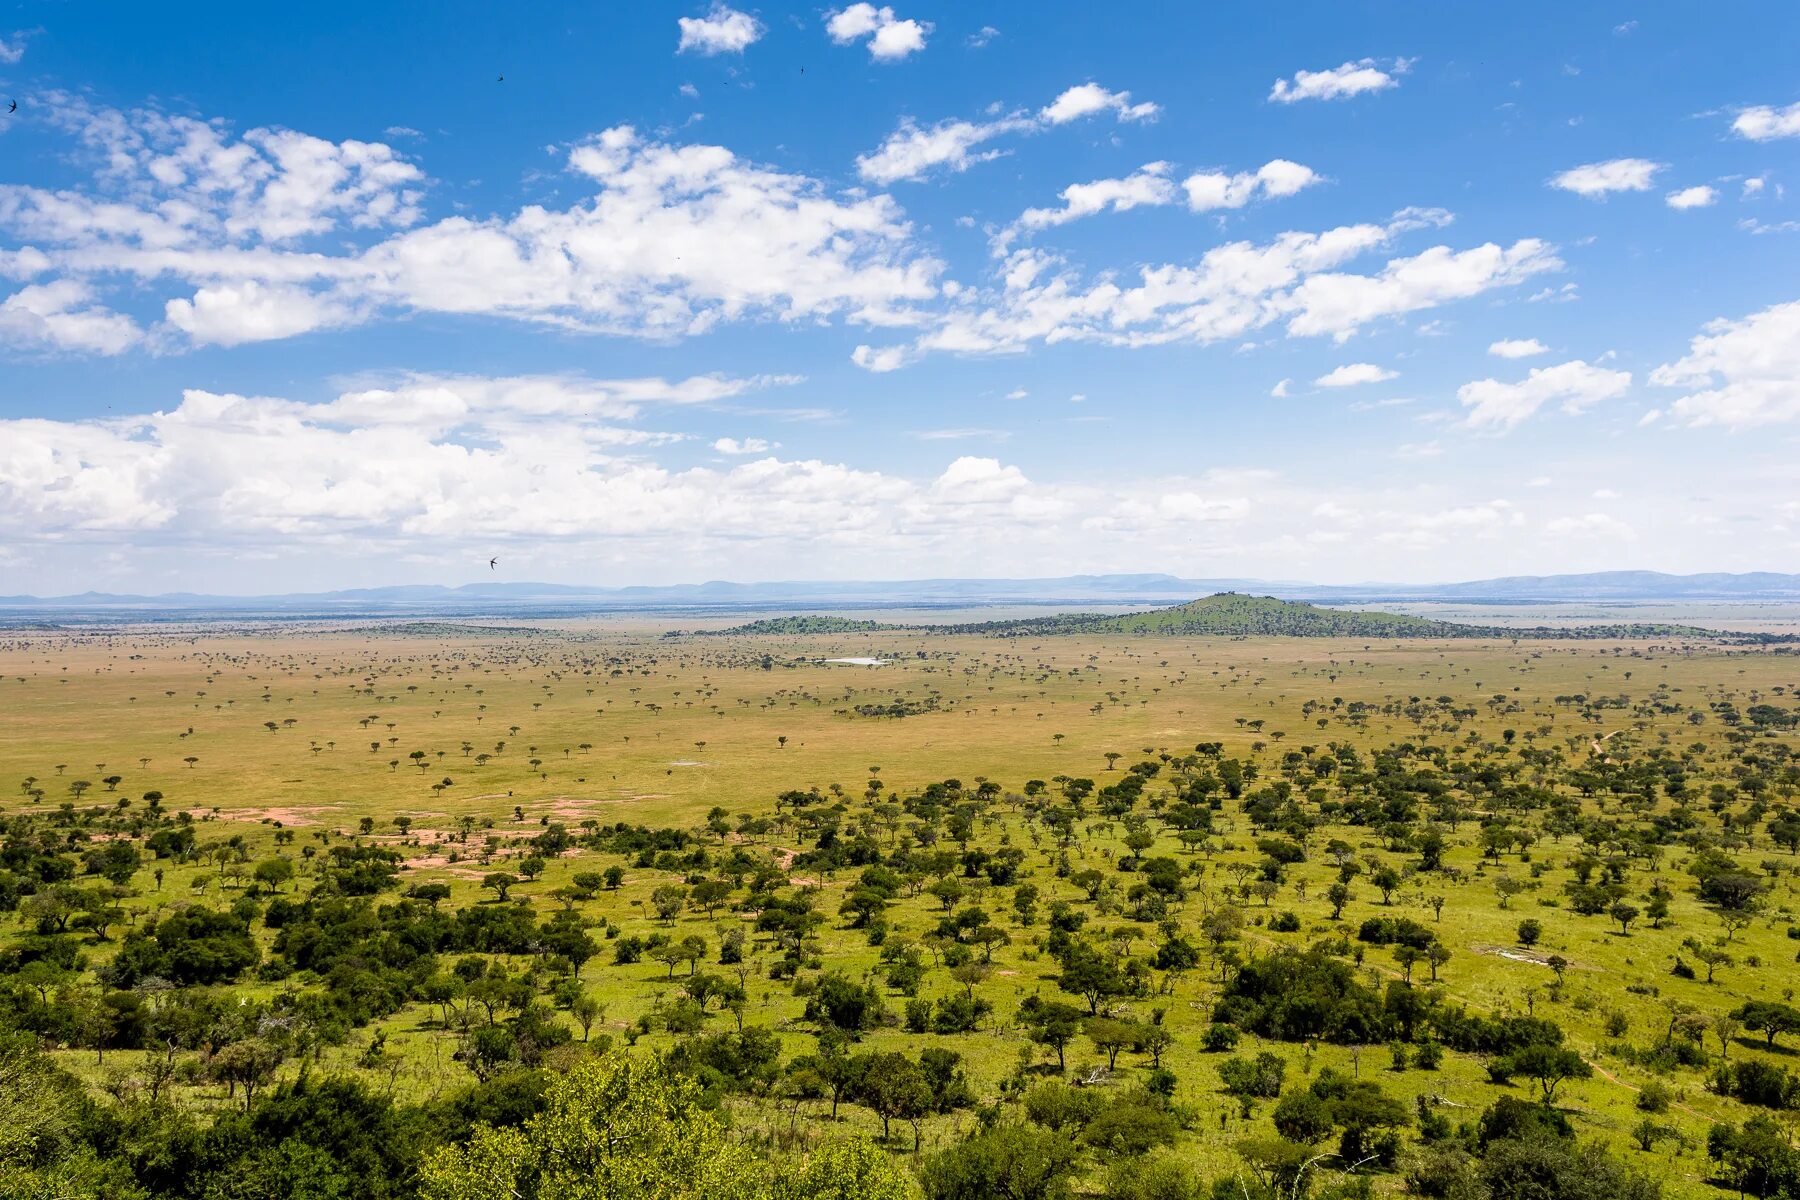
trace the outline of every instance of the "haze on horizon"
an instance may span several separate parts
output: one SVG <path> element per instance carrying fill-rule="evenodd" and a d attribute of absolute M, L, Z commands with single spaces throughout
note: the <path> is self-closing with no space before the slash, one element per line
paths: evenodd
<path fill-rule="evenodd" d="M 1411 583 L 1630 568 L 1675 572 L 1793 570 L 1800 544 L 1800 81 L 1791 67 L 1800 9 L 1755 2 L 1704 22 L 1662 6 L 1515 5 L 1505 19 L 1452 9 L 1304 3 L 1277 26 L 1246 3 L 1118 19 L 1082 5 L 767 7 L 542 5 L 514 26 L 467 2 L 421 11 L 189 11 L 114 4 L 16 7 L 0 28 L 0 592 L 260 592 L 513 580 L 609 585 L 1157 572 L 1184 577 Z"/>

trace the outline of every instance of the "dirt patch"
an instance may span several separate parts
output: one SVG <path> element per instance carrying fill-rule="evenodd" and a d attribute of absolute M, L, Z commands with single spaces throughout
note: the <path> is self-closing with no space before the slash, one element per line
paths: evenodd
<path fill-rule="evenodd" d="M 550 797 L 546 800 L 552 816 L 565 822 L 577 820 L 587 815 L 591 809 L 604 806 L 620 805 L 648 798 L 660 798 L 660 796 L 638 796 L 605 798 L 562 795 Z"/>
<path fill-rule="evenodd" d="M 1552 953 L 1534 949 L 1480 944 L 1472 944 L 1469 949 L 1474 953 L 1498 957 L 1511 961 L 1548 967 Z M 1600 969 L 1592 965 L 1565 959 L 1565 970 L 1596 971 Z"/>
<path fill-rule="evenodd" d="M 322 814 L 340 812 L 336 806 L 316 805 L 312 806 L 276 806 L 257 808 L 222 809 L 219 815 L 222 820 L 276 821 L 285 826 L 311 826 L 323 823 L 317 818 Z"/>

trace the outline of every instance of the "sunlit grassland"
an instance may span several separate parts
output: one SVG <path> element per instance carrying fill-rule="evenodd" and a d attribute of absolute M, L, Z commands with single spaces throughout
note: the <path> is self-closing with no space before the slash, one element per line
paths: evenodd
<path fill-rule="evenodd" d="M 1209 740 L 1266 762 L 1303 745 L 1499 740 L 1503 731 L 1571 753 L 1630 754 L 1657 745 L 1723 744 L 1718 723 L 1690 724 L 1682 714 L 1583 722 L 1555 697 L 1578 693 L 1645 697 L 1660 686 L 1684 708 L 1800 683 L 1800 660 L 1764 653 L 1656 644 L 1083 638 L 996 640 L 909 632 L 771 639 L 663 637 L 641 624 L 560 626 L 549 632 L 404 634 L 340 629 L 0 636 L 0 808 L 44 806 L 113 804 L 161 791 L 164 809 L 195 813 L 202 843 L 244 835 L 253 860 L 359 835 L 359 821 L 414 860 L 407 880 L 449 882 L 452 906 L 495 902 L 480 878 L 520 857 L 516 844 L 550 822 L 700 826 L 710 809 L 769 815 L 781 791 L 815 788 L 859 798 L 872 775 L 901 796 L 942 778 L 990 779 L 1015 792 L 1029 779 L 1094 777 Z M 1735 937 L 1735 965 L 1710 985 L 1668 973 L 1683 937 L 1719 935 L 1719 922 L 1690 895 L 1676 849 L 1659 866 L 1677 896 L 1663 929 L 1577 916 L 1555 905 L 1578 844 L 1545 838 L 1529 854 L 1550 870 L 1502 908 L 1495 877 L 1531 878 L 1519 855 L 1483 862 L 1464 823 L 1447 858 L 1462 880 L 1415 875 L 1393 896 L 1393 910 L 1434 925 L 1453 954 L 1440 986 L 1474 1008 L 1551 1015 L 1604 1074 L 1565 1086 L 1558 1098 L 1583 1128 L 1664 1177 L 1674 1195 L 1701 1195 L 1707 1124 L 1749 1112 L 1682 1079 L 1676 1107 L 1659 1119 L 1691 1139 L 1644 1154 L 1630 1142 L 1634 1092 L 1648 1077 L 1607 1054 L 1607 1017 L 1621 1013 L 1636 1044 L 1659 1040 L 1673 999 L 1716 1014 L 1754 997 L 1781 998 L 1795 987 L 1794 876 L 1776 877 L 1767 916 Z M 1027 1049 L 1038 1067 L 1054 1060 L 1013 1025 L 1024 995 L 1055 992 L 1054 968 L 998 893 L 986 906 L 1012 937 L 977 990 L 995 1009 L 981 1033 L 949 1036 L 883 1029 L 865 1040 L 876 1049 L 942 1044 L 963 1053 L 979 1093 L 991 1099 Z M 1219 980 L 1204 964 L 1166 994 L 1131 1003 L 1141 1018 L 1160 1007 L 1177 1043 L 1165 1057 L 1197 1118 L 1186 1146 L 1213 1172 L 1230 1169 L 1230 1144 L 1266 1120 L 1266 1104 L 1245 1123 L 1199 1043 Z M 410 1099 L 438 1095 L 469 1079 L 434 1008 L 419 1004 L 323 1053 L 325 1064 L 370 1071 Z M 1452 1119 L 1469 1119 L 1499 1093 L 1475 1058 L 1449 1053 L 1439 1071 L 1391 1071 L 1389 1049 L 1269 1045 L 1290 1060 L 1289 1081 L 1327 1064 L 1378 1078 L 1398 1097 L 1441 1096 Z M 1249 899 L 1245 949 L 1303 944 L 1385 909 L 1366 878 L 1338 923 L 1323 896 L 1336 872 L 1317 852 L 1268 905 Z M 605 945 L 581 977 L 607 1007 L 603 1030 L 618 1039 L 673 988 L 662 964 L 614 965 Z M 140 870 L 130 913 L 240 894 L 216 864 L 163 865 L 162 881 Z M 1016 844 L 1045 902 L 1086 896 L 1053 873 L 1054 839 L 1013 812 L 979 828 L 978 845 Z M 788 984 L 767 979 L 767 950 L 752 954 L 747 1021 L 779 1027 L 790 1055 L 814 1045 Z M 1224 864 L 1257 858 L 1251 826 L 1227 804 L 1218 849 L 1182 907 L 1187 924 L 1233 888 Z M 859 976 L 877 964 L 877 951 L 836 916 L 842 876 L 806 879 L 825 891 L 818 960 Z M 636 934 L 658 928 L 647 898 L 670 875 L 632 867 L 623 886 L 577 906 Z M 1342 706 L 1443 695 L 1474 711 L 1453 731 L 1379 713 L 1352 723 Z M 547 916 L 570 875 L 621 860 L 577 852 L 512 892 Z M 1546 927 L 1539 950 L 1570 962 L 1558 1000 L 1550 968 L 1500 957 L 1527 915 Z M 1122 829 L 1095 815 L 1069 854 L 1077 870 L 1123 853 Z M 937 902 L 923 894 L 890 913 L 895 936 L 921 935 L 937 920 Z M 132 1055 L 69 1052 L 64 1062 L 100 1084 Z M 1320 829 L 1399 867 L 1413 855 L 1387 852 L 1368 828 Z M 1361 968 L 1376 983 L 1399 974 L 1389 950 L 1370 946 Z M 714 948 L 732 913 L 681 917 Z M 786 1126 L 787 1110 L 739 1105 L 745 1127 Z M 932 704 L 932 710 L 900 718 L 855 715 L 857 705 Z M 974 1121 L 966 1112 L 925 1126 L 926 1147 Z M 1272 933 L 1262 920 L 1284 910 L 1300 916 L 1300 933 Z M 1084 1039 L 1068 1048 L 1072 1072 L 1101 1061 Z M 385 1062 L 356 1066 L 374 1033 L 387 1035 Z M 795 848 L 779 828 L 751 848 L 762 855 Z M 886 657 L 884 667 L 823 665 L 824 657 Z M 1150 853 L 1198 857 L 1164 833 Z M 493 867 L 473 861 L 488 836 L 502 839 Z M 939 970 L 920 993 L 929 998 L 958 986 Z M 846 1104 L 843 1119 L 878 1133 L 870 1113 Z M 218 1086 L 188 1088 L 194 1104 L 221 1103 Z M 291 983 L 240 985 L 244 996 L 271 996 Z M 1754 1039 L 1731 1045 L 1732 1055 L 1768 1054 Z M 1148 1068 L 1130 1053 L 1119 1060 L 1127 1079 Z M 119 930 L 88 953 L 103 962 Z M 1766 845 L 1743 860 L 1787 857 Z M 816 1124 L 823 1110 L 812 1102 L 798 1120 Z M 1494 696 L 1524 711 L 1491 712 Z"/>

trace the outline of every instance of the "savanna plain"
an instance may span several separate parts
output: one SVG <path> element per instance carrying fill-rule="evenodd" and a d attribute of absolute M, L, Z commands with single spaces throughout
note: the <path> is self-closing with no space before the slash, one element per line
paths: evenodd
<path fill-rule="evenodd" d="M 1792 646 L 1666 636 L 1630 640 L 984 635 L 913 629 L 731 632 L 733 619 L 637 618 L 575 621 L 216 623 L 0 630 L 0 1190 L 19 1196 L 554 1196 L 557 1130 L 611 1113 L 694 1114 L 659 1154 L 770 1164 L 772 1194 L 1166 1198 L 1331 1195 L 1702 1197 L 1774 1193 L 1800 1179 L 1790 1135 L 1796 1110 L 1800 664 Z"/>

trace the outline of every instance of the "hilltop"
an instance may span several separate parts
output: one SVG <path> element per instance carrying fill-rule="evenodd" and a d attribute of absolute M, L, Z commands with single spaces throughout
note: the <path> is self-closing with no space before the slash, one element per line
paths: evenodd
<path fill-rule="evenodd" d="M 706 636 L 744 635 L 765 636 L 875 632 L 900 628 L 874 621 L 815 615 L 804 615 L 762 619 L 721 630 L 695 631 Z"/>
<path fill-rule="evenodd" d="M 1573 627 L 1506 627 L 1468 624 L 1382 612 L 1327 608 L 1303 602 L 1225 592 L 1200 599 L 1143 613 L 1116 615 L 1073 613 L 1050 617 L 938 627 L 952 632 L 1007 636 L 1082 634 L 1098 635 L 1159 636 L 1438 638 L 1509 638 L 1564 639 L 1656 637 L 1720 638 L 1718 632 L 1690 626 L 1662 624 L 1619 624 Z"/>
<path fill-rule="evenodd" d="M 1426 637 L 1471 636 L 1472 626 L 1391 613 L 1330 609 L 1303 602 L 1225 592 L 1177 605 L 1136 614 L 1096 617 L 1090 614 L 1069 614 L 1070 632 L 1133 635 L 1339 637 Z"/>
<path fill-rule="evenodd" d="M 1083 635 L 1265 637 L 1600 639 L 1670 637 L 1756 641 L 1783 640 L 1765 635 L 1729 635 L 1693 626 L 1666 624 L 1625 624 L 1512 627 L 1460 623 L 1385 612 L 1328 608 L 1304 602 L 1230 592 L 1223 592 L 1173 606 L 1120 615 L 1076 612 L 1043 617 L 951 624 L 893 624 L 815 615 L 764 619 L 710 633 L 714 635 L 787 635 L 862 633 L 905 630 L 999 637 Z"/>

